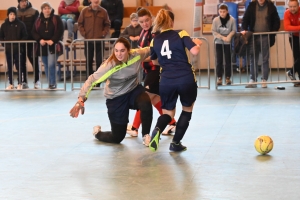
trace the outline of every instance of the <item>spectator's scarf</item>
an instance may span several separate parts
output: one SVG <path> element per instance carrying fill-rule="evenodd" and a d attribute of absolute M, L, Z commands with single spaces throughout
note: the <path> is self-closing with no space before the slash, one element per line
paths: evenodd
<path fill-rule="evenodd" d="M 222 25 L 220 26 L 226 28 L 226 25 L 228 21 L 230 18 L 230 17 L 229 13 L 228 13 L 225 18 L 223 18 L 220 16 L 221 23 Z"/>
<path fill-rule="evenodd" d="M 66 4 L 67 5 L 71 5 L 75 0 L 64 0 Z"/>

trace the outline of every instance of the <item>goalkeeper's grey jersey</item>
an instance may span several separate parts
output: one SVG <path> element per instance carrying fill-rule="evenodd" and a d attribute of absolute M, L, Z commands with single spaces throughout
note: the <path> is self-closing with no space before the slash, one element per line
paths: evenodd
<path fill-rule="evenodd" d="M 88 98 L 89 93 L 96 84 L 106 81 L 104 92 L 104 96 L 108 99 L 112 99 L 127 93 L 131 91 L 140 83 L 142 75 L 142 63 L 150 54 L 150 48 L 148 47 L 138 49 L 131 49 L 127 63 L 116 64 L 113 60 L 108 62 L 108 61 L 103 62 L 96 72 L 89 76 L 82 87 L 80 91 L 79 96 Z"/>

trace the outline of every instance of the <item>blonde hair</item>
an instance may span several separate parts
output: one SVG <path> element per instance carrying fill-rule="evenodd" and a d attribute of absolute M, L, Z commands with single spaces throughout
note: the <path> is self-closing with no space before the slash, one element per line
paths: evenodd
<path fill-rule="evenodd" d="M 137 13 L 132 13 L 130 16 L 130 20 L 138 18 L 138 17 Z"/>
<path fill-rule="evenodd" d="M 160 9 L 154 21 L 153 32 L 161 31 L 163 29 L 167 29 L 172 28 L 174 20 L 174 15 L 171 11 L 163 9 Z"/>

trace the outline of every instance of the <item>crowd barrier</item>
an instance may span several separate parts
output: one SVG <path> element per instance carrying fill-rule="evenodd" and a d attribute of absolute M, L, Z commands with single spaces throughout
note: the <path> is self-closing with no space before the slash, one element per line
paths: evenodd
<path fill-rule="evenodd" d="M 292 80 L 285 73 L 291 68 L 295 69 L 294 61 L 292 53 L 287 53 L 288 51 L 292 52 L 292 48 L 297 48 L 290 45 L 289 39 L 293 45 L 293 37 L 288 37 L 293 33 L 284 31 L 280 31 L 278 32 L 269 32 L 253 33 L 247 45 L 246 52 L 245 56 L 236 58 L 237 62 L 231 62 L 230 66 L 231 76 L 230 78 L 231 82 L 230 86 L 239 86 L 243 85 L 247 86 L 252 85 L 256 87 L 258 85 L 267 84 L 292 83 L 294 84 L 300 81 Z M 222 85 L 218 85 L 217 82 L 218 78 L 216 69 L 216 55 L 215 57 L 215 88 L 218 89 L 222 88 L 222 86 L 228 86 L 225 81 L 226 80 L 225 73 L 225 63 L 224 58 L 222 67 L 223 69 Z M 265 48 L 264 44 L 270 42 L 270 37 L 272 34 L 276 34 L 275 40 L 275 44 L 270 48 L 268 44 Z M 234 60 L 235 56 L 234 49 L 234 45 L 233 40 L 230 45 L 231 56 L 231 60 Z M 222 44 L 223 54 L 223 59 L 225 56 L 224 47 L 224 43 Z M 214 39 L 214 50 L 215 56 L 216 54 L 216 44 Z M 251 62 L 258 64 L 251 66 Z M 255 81 L 253 83 L 249 83 L 251 79 Z M 269 52 L 269 58 L 268 56 L 267 52 Z M 297 47 L 300 46 L 299 42 Z M 254 56 L 255 54 L 260 56 Z M 265 56 L 265 59 L 262 58 Z M 252 67 L 252 70 L 249 69 Z"/>
<path fill-rule="evenodd" d="M 196 38 L 201 40 L 202 41 L 202 45 L 201 45 L 199 54 L 196 56 L 192 56 L 192 54 L 190 54 L 193 59 L 192 58 L 192 62 L 191 62 L 196 72 L 197 78 L 197 82 L 198 88 L 205 88 L 210 89 L 210 54 L 208 53 L 207 58 L 204 58 L 203 54 L 200 52 L 206 51 L 206 52 L 210 52 L 210 48 L 209 43 L 207 39 L 203 37 L 192 37 L 192 39 Z M 201 62 L 202 64 L 204 66 L 201 66 Z"/>
<path fill-rule="evenodd" d="M 288 83 L 297 84 L 300 80 L 291 80 L 285 73 L 291 68 L 295 68 L 292 49 L 300 46 L 300 44 L 293 42 L 293 37 L 288 37 L 293 33 L 289 32 L 282 31 L 278 32 L 254 33 L 248 45 L 246 56 L 237 58 L 237 63 L 230 62 L 231 74 L 231 82 L 230 87 L 234 86 L 270 84 Z M 61 44 L 66 48 L 63 48 L 63 53 L 56 61 L 55 77 L 57 85 L 56 90 L 66 90 L 67 83 L 67 79 L 70 79 L 71 90 L 77 90 L 81 88 L 88 75 L 97 69 L 103 61 L 108 58 L 113 48 L 113 44 L 116 39 L 101 39 L 97 40 L 77 39 L 70 44 Z M 19 48 L 23 46 L 25 52 L 32 51 L 33 57 L 37 54 L 31 46 L 36 46 L 36 41 L 1 41 L 2 46 L 6 47 L 9 46 L 17 45 L 18 53 L 11 52 L 1 51 L 0 52 L 4 58 L 4 62 L 0 64 L 0 90 L 5 92 L 8 85 L 7 81 L 9 76 L 8 69 L 7 54 L 10 54 L 11 59 L 19 58 L 17 60 L 18 71 L 13 66 L 14 74 L 13 74 L 15 86 L 17 77 L 21 80 L 28 77 L 27 83 L 29 87 L 27 90 L 48 90 L 49 83 L 45 74 L 44 65 L 39 57 L 36 68 L 40 70 L 35 70 L 34 58 L 32 65 L 28 60 L 26 63 L 25 71 L 21 69 L 23 65 L 21 59 L 24 54 Z M 189 58 L 196 72 L 198 87 L 210 89 L 210 72 L 211 68 L 210 59 L 210 46 L 208 40 L 203 37 L 194 37 L 203 41 L 199 54 L 196 56 L 189 55 Z M 257 66 L 252 69 L 252 77 L 258 76 L 256 82 L 249 84 L 250 78 L 250 57 L 259 51 L 265 53 L 266 51 L 270 52 L 268 60 L 269 64 L 265 71 L 258 69 L 266 67 L 265 63 L 258 62 Z M 276 34 L 275 44 L 271 48 L 263 49 L 261 44 L 256 45 L 256 48 L 249 48 L 255 45 L 254 38 L 260 40 L 266 37 L 268 42 L 271 34 Z M 34 89 L 35 85 L 33 80 L 32 75 L 28 76 L 28 69 L 31 65 L 34 78 L 38 74 L 42 86 L 38 89 Z M 214 80 L 216 90 L 225 86 L 229 87 L 223 81 L 222 85 L 217 85 L 216 65 Z M 261 82 L 261 74 L 263 77 L 265 72 L 268 76 L 266 82 Z M 231 56 L 235 57 L 233 51 L 233 46 L 230 46 Z M 105 83 L 104 83 L 94 89 L 102 89 Z M 254 57 L 252 61 L 256 62 L 259 57 Z M 202 52 L 208 52 L 205 58 Z M 87 51 L 85 47 L 86 45 L 91 50 Z M 9 91 L 20 91 L 16 88 Z M 214 54 L 217 52 L 214 44 Z M 88 62 L 92 67 L 86 67 Z M 223 60 L 223 68 L 225 67 Z M 237 64 L 238 68 L 235 68 Z"/>
<path fill-rule="evenodd" d="M 2 63 L 2 67 L 0 69 L 0 91 L 15 91 L 46 90 L 54 90 L 49 88 L 50 83 L 48 79 L 45 74 L 44 65 L 41 58 L 36 56 L 37 42 L 33 41 L 0 41 L 3 47 L 3 51 L 4 63 Z M 66 73 L 64 69 L 63 73 L 63 82 L 58 82 L 57 77 L 57 73 L 56 68 L 57 64 L 57 60 L 55 60 L 54 76 L 56 84 L 55 90 L 66 90 Z M 60 57 L 64 60 L 66 55 L 65 48 L 60 49 L 62 52 Z M 12 77 L 12 82 L 13 88 L 8 89 L 9 84 L 9 78 L 10 74 Z M 33 76 L 28 74 L 29 66 L 33 67 L 32 68 Z M 55 47 L 55 55 L 58 59 L 58 53 Z M 50 70 L 53 69 L 49 67 L 47 73 L 50 74 Z M 60 42 L 61 46 L 62 47 L 64 46 L 62 42 Z M 36 83 L 35 78 L 40 82 Z M 31 56 L 31 59 L 27 58 Z M 64 62 L 62 64 L 64 67 Z"/>
<path fill-rule="evenodd" d="M 96 49 L 95 46 L 100 43 L 101 56 L 104 61 L 110 54 L 112 49 L 112 43 L 117 39 L 100 39 L 96 40 L 88 39 L 78 39 L 73 41 L 70 45 L 70 52 L 76 50 L 76 54 L 71 54 L 73 55 L 70 60 L 67 60 L 67 63 L 70 63 L 70 66 L 73 66 L 73 70 L 71 70 L 71 74 L 75 72 L 79 75 L 78 77 L 71 75 L 71 86 L 72 90 L 77 90 L 81 88 L 87 78 L 87 74 L 91 74 L 85 64 L 89 62 L 89 56 L 84 56 L 84 52 L 83 52 L 85 44 L 89 42 L 93 45 L 93 49 Z M 207 67 L 204 73 L 201 69 L 199 60 L 203 59 L 200 52 L 197 56 L 192 56 L 192 54 L 189 54 L 189 58 L 191 61 L 196 73 L 198 85 L 199 88 L 206 88 L 210 89 L 210 62 L 208 57 L 207 62 Z M 200 51 L 205 51 L 209 52 L 209 44 L 206 38 L 200 37 L 198 39 L 202 40 L 203 44 Z M 95 71 L 97 69 L 95 59 L 94 58 L 93 63 L 92 71 Z M 105 83 L 102 83 L 100 87 L 96 87 L 95 89 L 101 89 Z M 96 51 L 94 51 L 95 57 L 96 57 Z M 76 70 L 74 70 L 76 66 Z"/>

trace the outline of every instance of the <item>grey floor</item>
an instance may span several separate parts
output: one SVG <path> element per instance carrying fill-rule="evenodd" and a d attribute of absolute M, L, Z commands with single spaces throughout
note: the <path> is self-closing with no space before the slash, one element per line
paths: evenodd
<path fill-rule="evenodd" d="M 286 90 L 276 90 L 272 84 L 266 89 L 246 89 L 242 86 L 223 87 L 219 90 L 199 89 L 198 96 L 190 125 L 183 142 L 189 149 L 183 153 L 174 153 L 169 151 L 170 136 L 162 136 L 159 150 L 154 153 L 142 145 L 142 137 L 132 138 L 128 135 L 120 145 L 107 144 L 97 141 L 92 134 L 92 127 L 98 124 L 105 130 L 109 130 L 109 121 L 107 117 L 105 101 L 101 91 L 92 91 L 89 99 L 86 103 L 86 113 L 75 120 L 67 113 L 76 101 L 78 91 L 55 91 L 0 92 L 0 199 L 227 199 L 281 199 L 300 199 L 300 136 L 299 132 L 300 88 L 296 88 L 289 84 L 285 84 Z M 274 141 L 274 148 L 269 155 L 261 156 L 254 149 L 254 140 L 260 135 L 270 135 Z M 158 116 L 155 111 L 153 126 Z M 178 105 L 177 119 L 181 109 Z M 135 112 L 130 112 L 131 121 Z"/>

